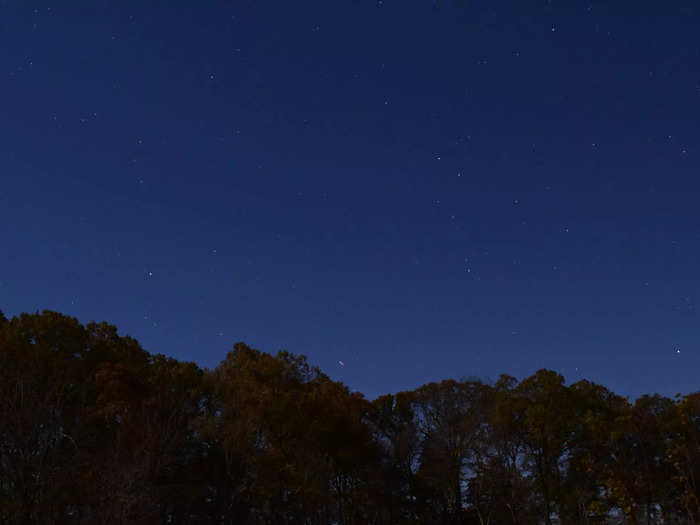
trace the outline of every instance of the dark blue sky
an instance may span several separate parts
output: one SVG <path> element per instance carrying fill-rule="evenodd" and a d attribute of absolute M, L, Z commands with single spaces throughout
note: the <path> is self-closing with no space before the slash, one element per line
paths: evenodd
<path fill-rule="evenodd" d="M 572 381 L 585 377 L 625 394 L 690 392 L 698 389 L 700 269 L 700 9 L 651 2 L 493 2 L 367 1 L 243 2 L 24 2 L 0 1 L 0 307 L 7 315 L 50 308 L 88 320 L 108 320 L 150 350 L 214 367 L 237 340 L 272 353 L 281 348 L 306 355 L 331 376 L 372 397 L 448 377 L 497 377 L 501 372 L 523 377 L 542 367 L 555 369 Z"/>

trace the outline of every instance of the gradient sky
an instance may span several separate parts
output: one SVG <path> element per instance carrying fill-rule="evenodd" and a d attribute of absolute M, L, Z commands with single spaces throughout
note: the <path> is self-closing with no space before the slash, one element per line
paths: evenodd
<path fill-rule="evenodd" d="M 495 378 L 503 372 L 521 378 L 543 367 L 558 370 L 570 382 L 586 377 L 625 395 L 686 393 L 700 389 L 700 209 L 700 8 L 680 8 L 680 2 L 561 2 L 427 1 L 100 1 L 40 2 L 1 0 L 0 9 L 0 307 L 7 315 L 52 308 L 86 321 L 108 320 L 149 350 L 214 368 L 236 340 L 273 353 L 281 348 L 305 355 L 332 377 L 371 397 L 450 377 Z"/>

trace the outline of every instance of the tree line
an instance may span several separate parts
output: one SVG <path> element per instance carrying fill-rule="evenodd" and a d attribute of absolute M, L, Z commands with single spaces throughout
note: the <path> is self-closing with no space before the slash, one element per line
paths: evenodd
<path fill-rule="evenodd" d="M 273 356 L 238 342 L 213 371 L 144 350 L 135 339 L 118 335 L 117 328 L 106 323 L 80 324 L 76 319 L 51 311 L 7 318 L 0 313 L 0 524 L 112 524 L 139 523 L 276 525 L 453 524 L 502 525 L 623 523 L 628 524 L 698 524 L 700 519 L 700 392 L 673 399 L 648 394 L 632 402 L 586 379 L 567 386 L 562 375 L 546 369 L 520 381 L 504 374 L 495 382 L 445 380 L 370 401 L 308 364 L 305 357 L 282 351 Z"/>

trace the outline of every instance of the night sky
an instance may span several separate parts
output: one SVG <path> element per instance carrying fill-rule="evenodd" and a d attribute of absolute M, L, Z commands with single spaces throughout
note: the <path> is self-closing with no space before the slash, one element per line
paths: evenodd
<path fill-rule="evenodd" d="M 0 0 L 0 307 L 7 316 L 51 308 L 85 321 L 106 320 L 140 341 L 145 349 L 214 368 L 237 340 L 273 354 L 280 349 L 308 356 L 310 362 L 370 398 L 446 378 L 495 378 L 503 372 L 522 378 L 543 367 L 557 370 L 571 382 L 587 377 L 625 395 L 687 393 L 699 389 L 700 349 L 700 9 L 675 2 L 310 1 L 162 2 L 75 1 L 46 3 Z"/>

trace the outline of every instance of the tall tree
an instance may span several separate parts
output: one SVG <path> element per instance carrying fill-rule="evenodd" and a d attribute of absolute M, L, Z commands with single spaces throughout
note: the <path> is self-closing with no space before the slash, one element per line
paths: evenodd
<path fill-rule="evenodd" d="M 551 525 L 553 515 L 558 513 L 562 494 L 563 463 L 567 442 L 570 436 L 572 416 L 569 392 L 565 386 L 563 376 L 551 370 L 538 370 L 534 375 L 522 381 L 515 390 L 516 398 L 521 414 L 524 436 L 525 451 L 528 459 L 528 469 L 536 483 L 537 494 L 541 500 L 541 517 L 546 525 Z"/>
<path fill-rule="evenodd" d="M 423 499 L 425 510 L 432 517 L 428 519 L 455 523 L 462 519 L 465 511 L 467 480 L 478 445 L 480 434 L 486 422 L 484 387 L 481 382 L 446 380 L 439 383 L 431 383 L 417 389 L 414 401 L 421 437 L 421 455 L 417 478 L 423 489 Z"/>
<path fill-rule="evenodd" d="M 611 459 L 604 474 L 604 483 L 608 490 L 608 499 L 621 509 L 630 523 L 653 523 L 658 518 L 657 513 L 660 507 L 668 504 L 672 497 L 671 474 L 665 457 L 669 423 L 669 419 L 672 415 L 672 400 L 656 395 L 640 397 L 634 404 L 625 406 L 614 423 L 609 439 L 603 446 L 608 450 Z"/>
<path fill-rule="evenodd" d="M 23 314 L 5 323 L 0 333 L 0 480 L 0 518 L 13 523 L 33 523 L 51 520 L 70 490 L 71 480 L 65 474 L 71 471 L 76 448 L 71 428 L 76 414 L 73 408 L 81 396 L 82 380 L 79 363 L 82 355 L 88 348 L 88 334 L 77 320 L 51 311 L 45 311 L 40 314 Z"/>
<path fill-rule="evenodd" d="M 672 469 L 672 478 L 675 482 L 677 487 L 678 513 L 686 518 L 689 523 L 700 523 L 700 392 L 684 396 L 675 408 L 674 431 L 672 435 L 675 439 L 668 439 L 667 444 L 667 459 Z"/>
<path fill-rule="evenodd" d="M 569 522 L 586 524 L 597 523 L 609 514 L 613 506 L 611 501 L 605 498 L 607 488 L 604 482 L 604 474 L 613 462 L 608 445 L 608 438 L 614 430 L 617 419 L 627 408 L 627 401 L 604 387 L 583 379 L 569 387 L 572 414 L 571 421 L 571 433 L 566 444 L 568 465 L 563 487 L 561 518 Z"/>
<path fill-rule="evenodd" d="M 414 392 L 402 392 L 394 395 L 390 394 L 381 396 L 372 402 L 372 416 L 371 420 L 374 433 L 374 439 L 381 451 L 381 459 L 382 491 L 378 503 L 381 507 L 380 514 L 384 523 L 410 523 L 414 521 L 415 513 L 415 476 L 420 456 L 420 444 L 418 424 L 413 406 Z"/>
<path fill-rule="evenodd" d="M 503 374 L 487 392 L 487 420 L 486 433 L 480 440 L 480 446 L 474 465 L 474 474 L 469 483 L 469 500 L 481 525 L 492 523 L 524 524 L 537 521 L 537 510 L 533 505 L 535 491 L 530 477 L 525 477 L 525 448 L 522 405 L 515 395 L 517 379 Z"/>
<path fill-rule="evenodd" d="M 162 355 L 156 355 L 151 358 L 148 379 L 148 396 L 145 400 L 142 425 L 142 447 L 146 464 L 146 479 L 153 492 L 152 496 L 158 507 L 161 520 L 173 522 L 173 515 L 186 513 L 206 496 L 201 489 L 203 479 L 193 475 L 199 464 L 200 447 L 195 425 L 200 413 L 200 406 L 203 400 L 202 381 L 203 372 L 194 363 L 180 362 Z"/>

